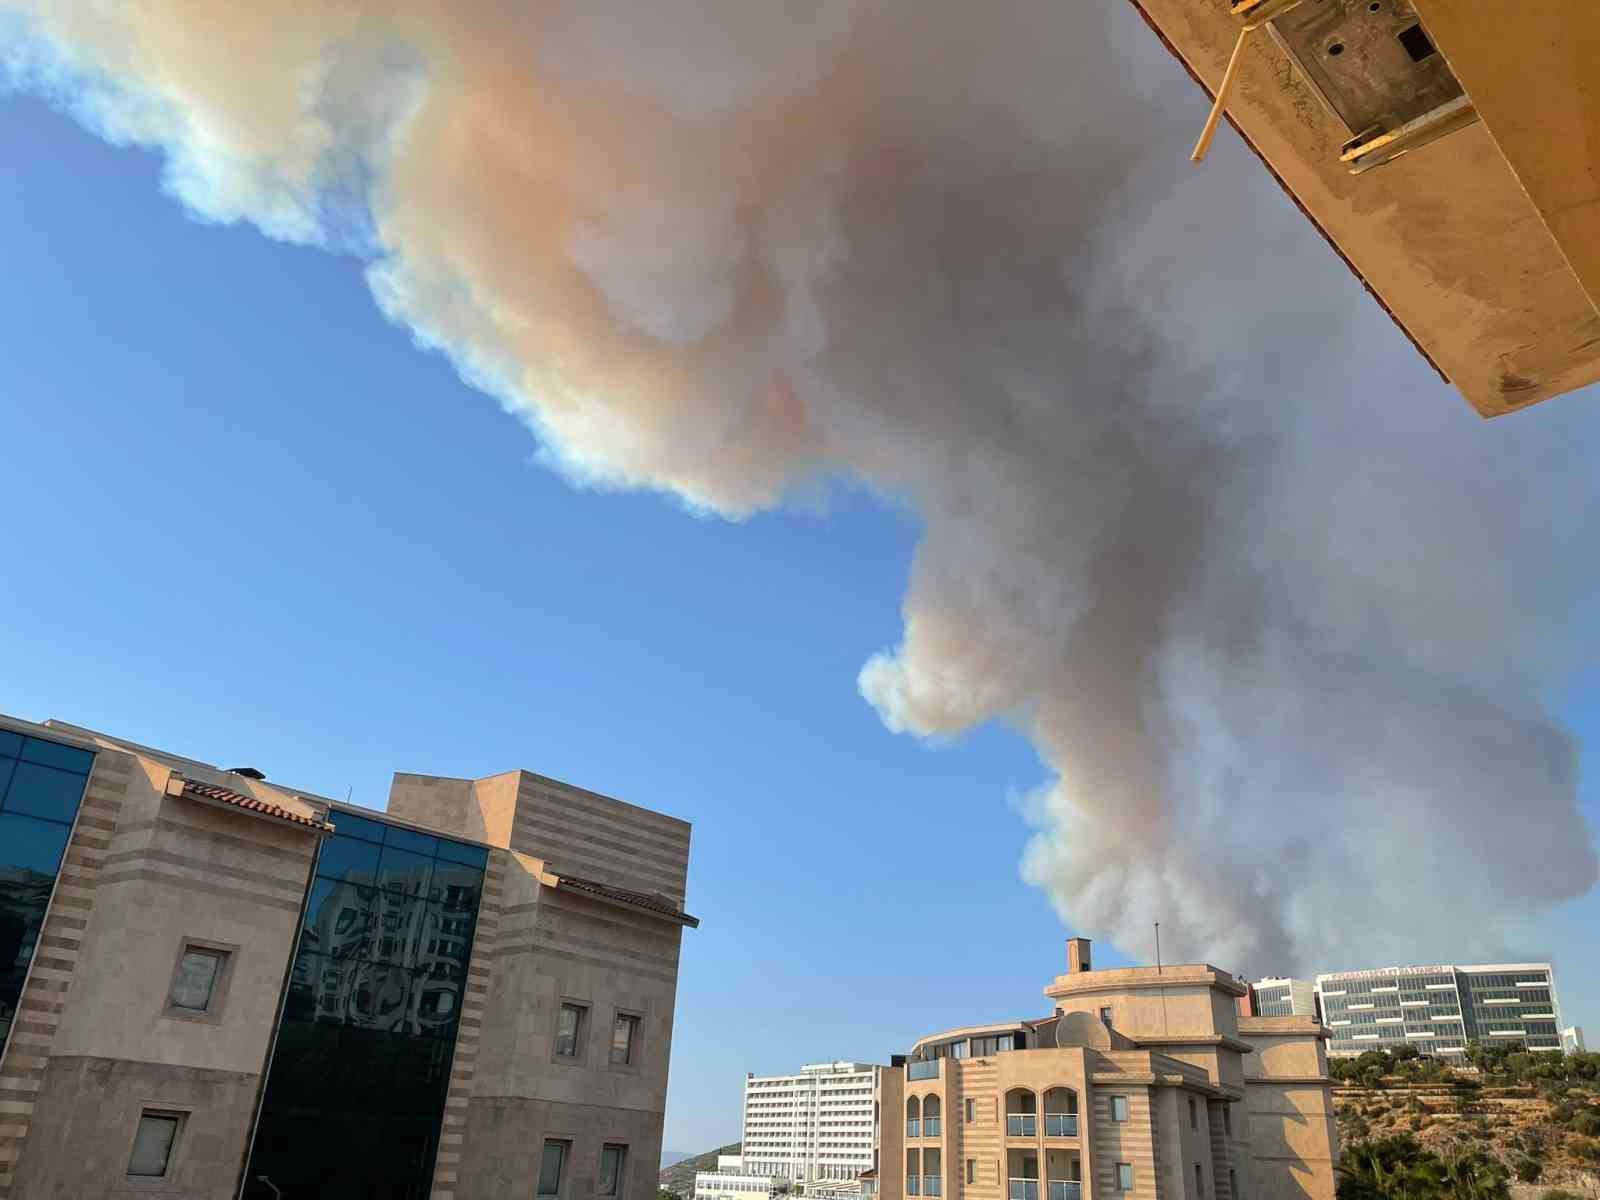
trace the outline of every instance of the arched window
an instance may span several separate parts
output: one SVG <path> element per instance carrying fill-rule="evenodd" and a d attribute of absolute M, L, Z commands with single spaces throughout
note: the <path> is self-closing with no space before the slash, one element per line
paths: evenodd
<path fill-rule="evenodd" d="M 1006 1133 L 1008 1137 L 1033 1137 L 1037 1135 L 1036 1098 L 1033 1092 L 1023 1089 L 1015 1089 L 1006 1093 Z"/>
<path fill-rule="evenodd" d="M 920 1119 L 921 1111 L 919 1098 L 913 1096 L 907 1099 L 906 1112 L 907 1120 L 906 1133 L 908 1137 L 920 1137 Z"/>
<path fill-rule="evenodd" d="M 1058 1087 L 1046 1091 L 1044 1100 L 1045 1120 L 1045 1136 L 1050 1137 L 1074 1137 L 1078 1135 L 1078 1100 L 1076 1092 L 1069 1088 Z"/>
<path fill-rule="evenodd" d="M 925 1099 L 923 1107 L 923 1136 L 930 1137 L 938 1137 L 940 1133 L 941 1104 L 938 1097 L 930 1095 Z"/>

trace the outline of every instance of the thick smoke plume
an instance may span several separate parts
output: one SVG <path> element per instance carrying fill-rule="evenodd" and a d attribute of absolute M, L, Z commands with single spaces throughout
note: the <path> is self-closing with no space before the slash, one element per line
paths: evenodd
<path fill-rule="evenodd" d="M 190 0 L 0 0 L 14 79 L 49 92 L 105 137 L 165 151 L 171 190 L 199 216 L 366 256 L 376 301 L 529 424 L 559 469 L 590 486 L 662 489 L 699 510 L 738 518 L 828 476 L 855 476 L 924 522 L 899 645 L 867 661 L 859 686 L 891 729 L 946 736 L 999 716 L 1025 727 L 1055 776 L 1025 804 L 1036 830 L 1021 866 L 1073 926 L 1143 954 L 1157 918 L 1173 949 L 1241 970 L 1302 970 L 1398 958 L 1530 952 L 1528 923 L 1595 881 L 1594 844 L 1576 806 L 1576 748 L 1548 707 L 1581 652 L 1574 610 L 1597 578 L 1592 443 L 1575 399 L 1486 427 L 1436 382 L 1255 164 L 1228 142 L 1201 172 L 1184 160 L 1204 102 L 1124 4 L 1029 0 L 996 6 L 961 0 L 573 0 L 203 4 Z"/>

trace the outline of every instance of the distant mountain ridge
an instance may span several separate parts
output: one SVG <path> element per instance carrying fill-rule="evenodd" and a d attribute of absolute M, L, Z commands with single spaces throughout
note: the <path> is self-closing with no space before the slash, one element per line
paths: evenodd
<path fill-rule="evenodd" d="M 661 1157 L 660 1168 L 664 1169 L 693 1156 L 690 1152 L 663 1150 Z"/>
<path fill-rule="evenodd" d="M 741 1153 L 741 1142 L 737 1142 L 697 1155 L 683 1158 L 663 1167 L 660 1174 L 659 1187 L 676 1193 L 686 1199 L 692 1195 L 696 1172 L 716 1169 L 718 1155 L 732 1155 Z"/>

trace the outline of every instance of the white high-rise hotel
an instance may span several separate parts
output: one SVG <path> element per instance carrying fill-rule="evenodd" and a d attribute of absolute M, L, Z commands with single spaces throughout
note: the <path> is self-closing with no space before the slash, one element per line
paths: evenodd
<path fill-rule="evenodd" d="M 771 1076 L 746 1075 L 742 1156 L 745 1170 L 797 1183 L 824 1180 L 855 1180 L 873 1166 L 874 1110 L 879 1068 L 870 1064 L 836 1062 L 803 1066 L 798 1074 Z"/>

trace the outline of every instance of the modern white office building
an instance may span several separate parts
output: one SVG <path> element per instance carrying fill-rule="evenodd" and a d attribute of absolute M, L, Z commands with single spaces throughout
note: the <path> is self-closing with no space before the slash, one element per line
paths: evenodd
<path fill-rule="evenodd" d="M 1561 1030 L 1562 1049 L 1564 1053 L 1572 1054 L 1585 1052 L 1585 1041 L 1582 1027 L 1576 1026 L 1571 1026 Z"/>
<path fill-rule="evenodd" d="M 1472 1040 L 1488 1045 L 1505 1044 L 1542 1052 L 1562 1049 L 1560 1013 L 1550 962 L 1461 965 L 1413 965 L 1317 975 L 1316 990 L 1323 1020 L 1330 1032 L 1329 1056 L 1350 1056 L 1408 1041 L 1425 1054 L 1462 1055 Z"/>
<path fill-rule="evenodd" d="M 745 1168 L 743 1155 L 718 1155 L 716 1170 L 696 1172 L 693 1200 L 765 1200 L 773 1194 L 779 1181 L 771 1176 L 751 1172 Z"/>
<path fill-rule="evenodd" d="M 1317 1016 L 1315 997 L 1315 984 L 1313 980 L 1284 977 L 1263 978 L 1251 986 L 1253 1015 L 1262 1017 Z"/>
<path fill-rule="evenodd" d="M 874 1164 L 875 1101 L 879 1068 L 870 1064 L 841 1061 L 803 1066 L 798 1073 L 782 1075 L 746 1075 L 743 1140 L 743 1169 L 753 1175 L 769 1176 L 795 1184 L 828 1181 L 855 1181 Z"/>

